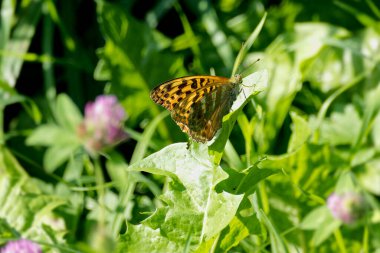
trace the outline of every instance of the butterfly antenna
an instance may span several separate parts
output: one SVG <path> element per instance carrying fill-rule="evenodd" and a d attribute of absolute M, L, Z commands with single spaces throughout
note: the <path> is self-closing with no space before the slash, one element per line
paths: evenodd
<path fill-rule="evenodd" d="M 241 75 L 242 76 L 246 77 L 248 75 L 244 75 L 244 73 L 248 71 L 251 67 L 259 61 L 260 61 L 260 58 L 257 59 L 257 60 L 250 64 L 250 66 L 243 71 Z M 252 87 L 249 85 L 245 85 L 242 83 L 241 85 L 244 87 Z"/>
<path fill-rule="evenodd" d="M 243 74 L 245 73 L 251 69 L 253 65 L 254 66 L 258 61 L 259 63 L 260 59 L 259 57 L 257 60 L 252 63 L 246 68 L 244 69 L 246 70 L 242 71 L 241 75 L 243 76 L 247 76 Z"/>

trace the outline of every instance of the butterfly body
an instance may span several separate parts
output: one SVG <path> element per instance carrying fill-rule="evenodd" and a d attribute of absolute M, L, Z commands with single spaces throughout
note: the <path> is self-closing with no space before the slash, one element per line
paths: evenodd
<path fill-rule="evenodd" d="M 199 142 L 206 142 L 212 139 L 218 130 L 221 128 L 223 116 L 229 113 L 230 109 L 240 90 L 241 76 L 237 75 L 232 78 L 213 76 L 201 75 L 199 76 L 190 76 L 177 78 L 163 83 L 158 86 L 151 91 L 150 96 L 154 102 L 161 105 L 170 111 L 173 119 L 185 133 L 189 134 L 191 138 Z"/>

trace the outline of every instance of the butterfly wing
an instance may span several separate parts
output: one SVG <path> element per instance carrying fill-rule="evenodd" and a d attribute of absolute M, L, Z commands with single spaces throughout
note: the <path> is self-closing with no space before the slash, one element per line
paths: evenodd
<path fill-rule="evenodd" d="M 151 99 L 156 103 L 161 105 L 170 111 L 178 105 L 178 103 L 187 98 L 193 93 L 202 88 L 213 83 L 228 83 L 230 78 L 215 76 L 200 75 L 202 76 L 192 76 L 182 77 L 167 81 L 159 85 L 152 90 L 150 94 Z"/>
<path fill-rule="evenodd" d="M 205 142 L 211 140 L 221 127 L 223 116 L 227 114 L 230 110 L 233 102 L 235 100 L 238 93 L 238 86 L 234 83 L 229 82 L 227 83 L 213 83 L 199 89 L 194 92 L 177 104 L 171 114 L 174 121 L 180 126 L 182 130 L 190 135 L 195 141 Z"/>
<path fill-rule="evenodd" d="M 228 113 L 234 100 L 235 100 L 238 92 L 238 84 L 240 79 L 236 82 L 230 80 L 229 78 L 216 76 L 191 76 L 173 79 L 162 84 L 153 89 L 150 95 L 153 101 L 169 110 L 173 119 L 185 133 L 189 134 L 195 141 L 205 142 L 211 140 L 221 126 L 223 116 Z"/>

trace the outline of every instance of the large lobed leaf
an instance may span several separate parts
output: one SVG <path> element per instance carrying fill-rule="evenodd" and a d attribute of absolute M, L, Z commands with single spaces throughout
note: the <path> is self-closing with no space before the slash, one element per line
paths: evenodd
<path fill-rule="evenodd" d="M 235 215 L 243 196 L 241 195 L 235 195 L 225 192 L 218 193 L 213 189 L 217 183 L 226 178 L 226 173 L 218 166 L 216 166 L 211 162 L 205 145 L 200 145 L 189 150 L 186 143 L 178 143 L 169 146 L 137 163 L 131 165 L 129 169 L 133 171 L 144 171 L 156 174 L 169 176 L 172 180 L 169 185 L 168 189 L 161 197 L 167 206 L 159 207 L 154 214 L 144 221 L 141 226 L 145 226 L 155 229 L 159 229 L 160 233 L 155 237 L 151 237 L 147 240 L 141 241 L 141 245 L 146 244 L 153 243 L 163 237 L 175 244 L 181 245 L 183 250 L 188 240 L 190 242 L 191 250 L 195 250 L 202 241 L 206 241 L 222 231 L 231 221 Z M 127 232 L 123 239 L 129 238 L 142 235 L 134 235 L 138 230 L 135 227 Z M 128 243 L 125 243 L 126 249 L 128 249 Z"/>

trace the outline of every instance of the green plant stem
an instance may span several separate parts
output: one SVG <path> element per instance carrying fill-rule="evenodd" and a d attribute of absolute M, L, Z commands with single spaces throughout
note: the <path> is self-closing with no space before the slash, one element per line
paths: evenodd
<path fill-rule="evenodd" d="M 369 237 L 369 233 L 367 223 L 364 227 L 363 240 L 363 244 L 362 251 L 360 252 L 364 253 L 368 253 L 369 251 L 368 252 Z"/>
<path fill-rule="evenodd" d="M 268 195 L 266 193 L 265 186 L 265 182 L 263 181 L 259 183 L 259 192 L 262 205 L 262 209 L 263 209 L 265 213 L 268 213 L 270 208 L 269 207 L 269 202 Z"/>
<path fill-rule="evenodd" d="M 190 23 L 182 9 L 180 4 L 179 3 L 175 1 L 173 5 L 177 12 L 181 21 L 184 31 L 185 36 L 190 40 L 195 40 L 193 39 L 197 37 L 196 36 L 193 31 Z M 195 55 L 193 64 L 195 69 L 202 70 L 204 69 L 202 65 L 201 58 L 201 51 L 198 43 L 192 43 L 190 49 L 191 47 L 192 53 Z"/>
<path fill-rule="evenodd" d="M 120 193 L 119 200 L 119 205 L 125 207 L 127 207 L 128 203 L 132 198 L 135 189 L 136 183 L 135 181 L 129 180 L 127 185 L 124 187 Z M 122 225 L 124 215 L 122 214 L 116 214 L 114 219 L 112 223 L 111 230 L 113 238 L 117 238 L 119 236 L 121 227 Z M 129 172 L 129 176 L 132 173 L 134 172 Z"/>
<path fill-rule="evenodd" d="M 43 71 L 43 76 L 44 80 L 45 92 L 50 108 L 53 108 L 54 103 L 54 99 L 56 95 L 56 91 L 55 87 L 56 87 L 54 79 L 53 65 L 52 61 L 45 61 L 42 63 Z M 48 8 L 44 8 L 44 18 L 43 27 L 42 46 L 43 54 L 48 57 L 52 57 L 52 53 L 53 51 L 52 47 L 53 43 L 53 26 L 52 21 L 46 10 Z"/>
<path fill-rule="evenodd" d="M 251 47 L 259 34 L 263 26 L 266 19 L 267 14 L 266 12 L 255 29 L 251 34 L 247 40 L 243 45 L 236 58 L 233 66 L 232 75 L 233 76 L 235 75 L 238 69 L 238 68 L 248 52 Z"/>
<path fill-rule="evenodd" d="M 245 143 L 246 161 L 246 166 L 247 168 L 251 166 L 251 162 L 252 142 L 252 132 L 253 132 L 249 121 L 245 114 L 243 113 L 238 116 L 237 121 L 241 129 L 244 139 Z"/>
<path fill-rule="evenodd" d="M 347 249 L 346 249 L 342 235 L 339 229 L 338 229 L 334 231 L 334 235 L 339 249 L 339 252 L 343 253 L 347 253 Z"/>
<path fill-rule="evenodd" d="M 366 0 L 366 2 L 369 7 L 378 19 L 380 19 L 380 9 L 376 6 L 372 0 Z"/>
<path fill-rule="evenodd" d="M 104 187 L 99 187 L 104 185 L 104 177 L 100 163 L 99 159 L 98 157 L 94 159 L 95 177 L 97 187 L 97 191 L 99 207 L 99 213 L 98 220 L 100 227 L 104 227 L 105 225 L 105 201 L 104 203 L 105 197 L 105 191 Z"/>

